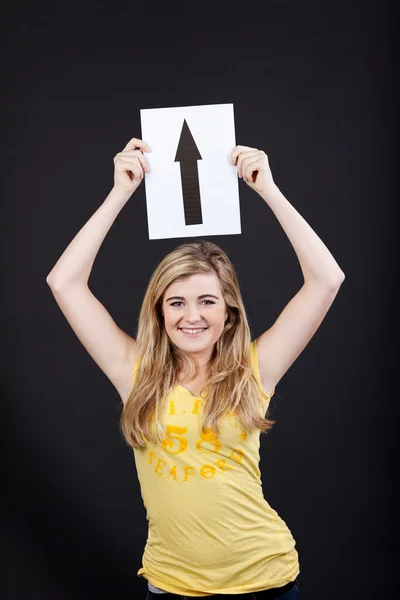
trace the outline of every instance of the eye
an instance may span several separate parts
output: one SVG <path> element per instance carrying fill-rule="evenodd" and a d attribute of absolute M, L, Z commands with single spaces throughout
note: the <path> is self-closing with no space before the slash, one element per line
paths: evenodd
<path fill-rule="evenodd" d="M 172 303 L 171 302 L 170 306 L 175 306 L 177 304 L 181 304 L 182 302 L 180 301 L 176 301 Z M 202 302 L 209 302 L 211 304 L 215 304 L 215 302 L 210 300 L 205 300 Z"/>

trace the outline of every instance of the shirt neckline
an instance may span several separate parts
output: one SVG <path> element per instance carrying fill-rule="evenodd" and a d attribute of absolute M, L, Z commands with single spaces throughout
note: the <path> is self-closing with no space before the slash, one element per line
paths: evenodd
<path fill-rule="evenodd" d="M 202 399 L 201 395 L 196 396 L 187 388 L 180 384 L 176 384 L 178 385 L 176 387 L 180 388 L 189 394 L 190 394 L 191 397 L 198 399 Z"/>

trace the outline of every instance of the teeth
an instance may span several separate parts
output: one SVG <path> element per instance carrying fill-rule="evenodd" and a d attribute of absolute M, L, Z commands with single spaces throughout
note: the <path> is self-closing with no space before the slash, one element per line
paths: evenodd
<path fill-rule="evenodd" d="M 204 329 L 195 329 L 197 330 L 189 329 L 185 329 L 181 328 L 182 330 L 183 331 L 187 333 L 196 333 L 206 330 Z"/>

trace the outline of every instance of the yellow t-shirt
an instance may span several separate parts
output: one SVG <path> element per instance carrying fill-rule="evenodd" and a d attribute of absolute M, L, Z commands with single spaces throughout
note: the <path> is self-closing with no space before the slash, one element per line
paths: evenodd
<path fill-rule="evenodd" d="M 134 449 L 135 461 L 148 523 L 148 536 L 142 559 L 142 566 L 136 574 L 146 578 L 151 584 L 168 592 L 190 596 L 206 596 L 216 594 L 242 594 L 282 586 L 296 578 L 300 571 L 296 543 L 286 524 L 264 498 L 259 467 L 260 430 L 250 435 L 245 432 L 234 415 L 229 415 L 220 420 L 220 437 L 201 433 L 202 398 L 193 396 L 191 392 L 179 384 L 168 393 L 161 420 L 166 426 L 166 436 L 162 444 L 148 444 L 145 450 Z M 259 385 L 265 414 L 274 391 L 268 396 L 261 387 L 256 344 L 255 339 L 251 344 L 252 365 Z M 134 379 L 138 364 L 136 360 L 133 373 Z"/>

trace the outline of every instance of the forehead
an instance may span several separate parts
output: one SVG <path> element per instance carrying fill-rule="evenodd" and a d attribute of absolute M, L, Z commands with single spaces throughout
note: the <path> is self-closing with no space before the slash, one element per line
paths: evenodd
<path fill-rule="evenodd" d="M 165 291 L 164 298 L 174 294 L 181 296 L 189 297 L 208 293 L 213 294 L 221 294 L 221 289 L 219 279 L 215 273 L 203 273 L 199 274 L 195 274 L 187 277 L 179 281 L 173 282 Z"/>

